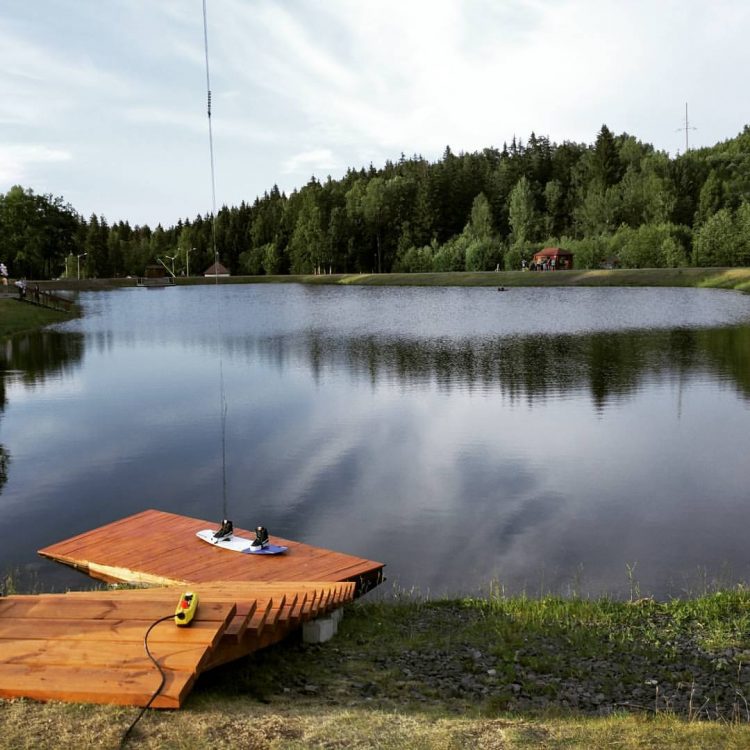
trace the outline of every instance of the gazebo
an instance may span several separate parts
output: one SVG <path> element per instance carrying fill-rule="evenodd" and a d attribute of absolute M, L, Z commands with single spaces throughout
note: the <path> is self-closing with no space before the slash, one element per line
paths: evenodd
<path fill-rule="evenodd" d="M 218 262 L 216 262 L 209 267 L 204 273 L 204 277 L 226 277 L 230 276 L 228 269 Z"/>
<path fill-rule="evenodd" d="M 549 247 L 541 250 L 534 254 L 531 261 L 539 268 L 547 268 L 550 270 L 568 270 L 573 268 L 573 253 L 558 247 Z"/>

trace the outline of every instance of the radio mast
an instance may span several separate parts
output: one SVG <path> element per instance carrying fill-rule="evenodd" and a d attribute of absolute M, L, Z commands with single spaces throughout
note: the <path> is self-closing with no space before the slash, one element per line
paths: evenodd
<path fill-rule="evenodd" d="M 688 104 L 686 101 L 685 106 L 685 114 L 684 127 L 677 129 L 677 133 L 684 130 L 685 134 L 685 152 L 689 151 L 689 130 L 697 130 L 697 128 L 690 126 L 688 116 Z"/>

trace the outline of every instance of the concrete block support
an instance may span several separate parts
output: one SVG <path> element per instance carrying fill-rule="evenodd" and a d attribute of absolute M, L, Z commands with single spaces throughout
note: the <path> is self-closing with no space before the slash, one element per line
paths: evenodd
<path fill-rule="evenodd" d="M 302 627 L 302 638 L 304 643 L 322 643 L 331 639 L 336 633 L 338 628 L 338 624 L 343 615 L 343 608 L 340 607 L 335 610 L 325 617 L 318 618 L 314 620 L 304 623 Z"/>

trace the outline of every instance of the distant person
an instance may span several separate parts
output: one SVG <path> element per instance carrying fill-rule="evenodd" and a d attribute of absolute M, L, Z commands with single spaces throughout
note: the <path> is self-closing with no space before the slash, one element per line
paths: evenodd
<path fill-rule="evenodd" d="M 2 278 L 2 282 L 3 286 L 8 286 L 8 271 L 6 265 L 0 261 L 0 277 Z"/>

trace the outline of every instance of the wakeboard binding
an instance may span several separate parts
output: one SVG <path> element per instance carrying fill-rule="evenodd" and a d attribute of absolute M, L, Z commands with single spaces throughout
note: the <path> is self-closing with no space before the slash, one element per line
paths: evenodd
<path fill-rule="evenodd" d="M 233 524 L 231 520 L 223 519 L 221 526 L 213 535 L 214 539 L 221 540 L 230 539 L 233 534 Z"/>
<path fill-rule="evenodd" d="M 256 535 L 251 544 L 251 550 L 255 551 L 269 547 L 269 536 L 266 527 L 262 526 L 257 526 L 255 532 Z"/>

